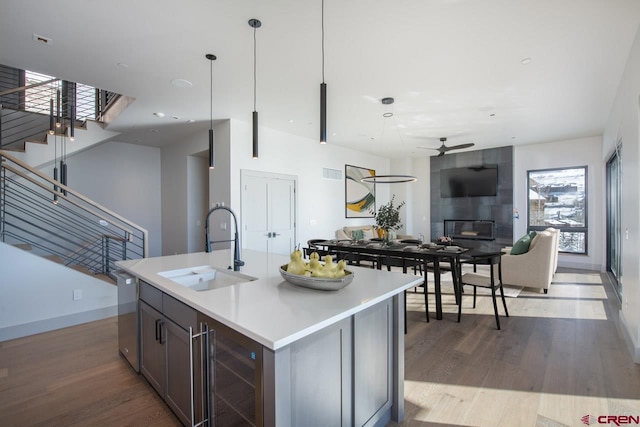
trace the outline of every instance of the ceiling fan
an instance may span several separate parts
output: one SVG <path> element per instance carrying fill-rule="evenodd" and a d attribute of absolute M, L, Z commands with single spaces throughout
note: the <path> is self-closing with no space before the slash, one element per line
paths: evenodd
<path fill-rule="evenodd" d="M 446 146 L 445 143 L 447 140 L 446 136 L 439 139 L 442 143 L 442 145 L 438 148 L 422 147 L 418 147 L 416 148 L 424 149 L 428 149 L 435 150 L 439 152 L 438 157 L 444 156 L 446 152 L 450 151 L 455 150 L 473 147 L 476 144 L 472 143 L 469 143 L 452 146 Z"/>

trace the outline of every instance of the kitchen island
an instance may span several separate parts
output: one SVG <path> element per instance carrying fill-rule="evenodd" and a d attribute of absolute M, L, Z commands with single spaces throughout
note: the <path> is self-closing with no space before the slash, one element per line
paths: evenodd
<path fill-rule="evenodd" d="M 169 396 L 168 387 L 152 383 L 157 391 L 165 390 L 167 403 L 177 412 L 174 406 L 191 407 L 181 419 L 185 424 L 199 422 L 201 418 L 210 420 L 208 425 L 216 425 L 216 417 L 221 420 L 232 411 L 242 412 L 242 407 L 249 407 L 250 416 L 240 415 L 247 424 L 271 426 L 384 425 L 390 420 L 402 421 L 404 409 L 403 387 L 404 375 L 404 291 L 423 282 L 420 277 L 349 266 L 355 277 L 348 286 L 337 291 L 322 291 L 298 287 L 283 280 L 278 268 L 290 260 L 287 256 L 248 251 L 243 252 L 244 267 L 238 273 L 226 270 L 232 256 L 229 250 L 179 255 L 118 262 L 118 268 L 138 278 L 140 285 L 141 370 L 148 380 L 150 375 L 145 369 L 145 349 L 170 341 L 172 328 L 162 333 L 162 325 L 177 323 L 176 331 L 187 330 L 192 344 L 188 345 L 186 363 L 197 367 L 190 369 L 190 402 L 180 405 L 179 396 Z M 200 291 L 179 283 L 177 276 L 197 275 L 217 268 L 223 277 L 233 276 L 236 280 L 220 282 Z M 246 383 L 250 385 L 254 402 L 246 403 Z M 213 395 L 226 387 L 229 391 L 227 397 Z M 233 362 L 221 363 L 229 354 L 235 357 Z M 195 317 L 183 309 L 183 305 L 194 311 Z M 162 350 L 168 358 L 173 354 L 171 350 Z M 226 375 L 218 365 L 234 373 Z M 156 362 L 147 357 L 148 365 Z M 245 378 L 236 381 L 234 375 Z"/>

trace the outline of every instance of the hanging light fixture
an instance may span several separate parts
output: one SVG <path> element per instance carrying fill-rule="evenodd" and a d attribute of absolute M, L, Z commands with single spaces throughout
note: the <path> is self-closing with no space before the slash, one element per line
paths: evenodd
<path fill-rule="evenodd" d="M 213 170 L 215 166 L 214 149 L 214 142 L 213 119 L 213 74 L 212 67 L 213 61 L 217 59 L 216 55 L 210 54 L 206 54 L 206 58 L 210 61 L 210 118 L 209 141 L 209 168 Z"/>
<path fill-rule="evenodd" d="M 321 7 L 321 31 L 322 53 L 322 82 L 320 86 L 320 144 L 326 144 L 327 140 L 327 117 L 326 110 L 327 106 L 326 91 L 327 87 L 325 81 L 324 71 L 325 67 L 324 60 L 324 0 L 322 0 Z"/>
<path fill-rule="evenodd" d="M 75 138 L 75 134 L 74 130 L 75 126 L 75 105 L 71 104 L 69 108 L 70 110 L 70 117 L 69 136 L 69 140 L 74 142 Z"/>
<path fill-rule="evenodd" d="M 58 153 L 57 148 L 57 140 L 58 136 L 55 132 L 51 133 L 54 137 L 54 162 L 53 177 L 54 181 L 58 181 L 58 175 L 57 160 L 58 162 L 57 153 Z M 58 197 L 57 193 L 59 189 L 58 185 L 54 184 L 53 188 L 54 192 L 53 199 L 53 204 L 58 205 Z M 50 107 L 53 112 L 53 99 L 52 97 Z M 56 126 L 53 123 L 53 113 L 51 119 L 52 128 Z"/>
<path fill-rule="evenodd" d="M 393 174 L 391 175 L 372 175 L 363 178 L 359 181 L 377 184 L 385 184 L 402 183 L 417 182 L 417 177 L 410 175 L 403 175 Z M 390 118 L 394 116 L 393 112 L 388 110 L 383 113 L 384 119 L 381 140 L 382 141 L 384 137 L 384 131 L 386 123 L 386 119 Z M 394 102 L 394 98 L 386 97 L 381 100 L 383 105 L 392 105 Z M 399 137 L 402 143 L 402 137 L 399 131 L 396 122 L 396 128 Z"/>
<path fill-rule="evenodd" d="M 258 113 L 256 110 L 256 88 L 257 84 L 256 71 L 256 53 L 257 49 L 256 38 L 256 30 L 261 27 L 261 21 L 257 19 L 250 19 L 248 22 L 249 26 L 253 28 L 254 30 L 253 38 L 254 42 L 253 59 L 253 72 L 254 94 L 253 100 L 254 102 L 254 110 L 252 114 L 253 137 L 252 138 L 252 157 L 257 160 L 258 156 Z"/>

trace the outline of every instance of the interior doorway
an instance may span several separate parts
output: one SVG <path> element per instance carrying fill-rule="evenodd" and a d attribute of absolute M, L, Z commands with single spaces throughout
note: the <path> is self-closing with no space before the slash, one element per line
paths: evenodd
<path fill-rule="evenodd" d="M 208 212 L 209 196 L 209 184 L 208 151 L 187 156 L 187 249 L 188 253 L 202 252 L 205 251 L 205 237 L 204 220 Z"/>
<path fill-rule="evenodd" d="M 607 270 L 611 277 L 615 289 L 620 299 L 622 292 L 622 271 L 621 267 L 622 263 L 621 244 L 622 237 L 621 216 L 622 212 L 621 197 L 622 173 L 621 150 L 621 140 L 616 145 L 616 149 L 607 162 L 606 167 L 606 227 L 607 239 L 606 258 Z"/>
<path fill-rule="evenodd" d="M 257 171 L 241 170 L 242 244 L 243 248 L 265 252 L 288 255 L 294 250 L 296 242 L 296 224 L 297 200 L 296 196 L 297 176 L 270 173 Z"/>

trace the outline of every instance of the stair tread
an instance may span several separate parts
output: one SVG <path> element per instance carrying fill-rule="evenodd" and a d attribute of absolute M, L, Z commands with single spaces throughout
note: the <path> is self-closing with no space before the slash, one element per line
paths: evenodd
<path fill-rule="evenodd" d="M 63 264 L 64 262 L 64 261 L 60 256 L 56 255 L 46 255 L 42 257 L 53 262 L 60 263 L 58 264 Z"/>
<path fill-rule="evenodd" d="M 30 251 L 33 249 L 31 244 L 25 243 L 18 243 L 12 245 L 15 247 L 23 250 Z"/>

